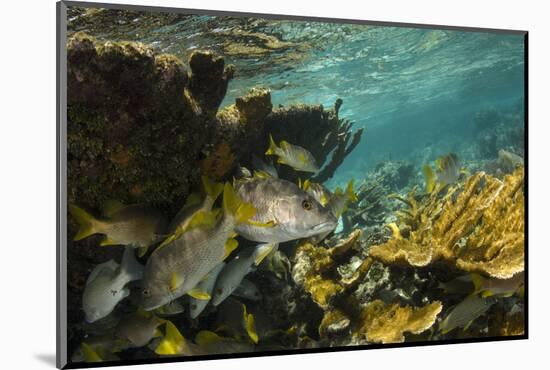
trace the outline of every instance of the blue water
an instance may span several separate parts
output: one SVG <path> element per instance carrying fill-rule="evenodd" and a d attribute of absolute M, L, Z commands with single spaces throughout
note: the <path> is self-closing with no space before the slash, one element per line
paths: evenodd
<path fill-rule="evenodd" d="M 358 176 L 357 172 L 367 170 L 383 160 L 411 159 L 411 153 L 427 145 L 439 144 L 441 152 L 434 152 L 432 159 L 450 150 L 459 151 L 477 133 L 472 119 L 478 111 L 490 108 L 505 109 L 516 106 L 523 102 L 524 53 L 522 36 L 485 33 L 368 26 L 358 25 L 347 27 L 351 32 L 344 32 L 336 25 L 308 23 L 315 35 L 328 29 L 335 34 L 329 35 L 323 49 L 312 51 L 310 57 L 284 73 L 261 73 L 248 77 L 238 78 L 232 82 L 224 104 L 231 104 L 237 96 L 244 94 L 251 86 L 261 85 L 271 88 L 274 105 L 296 103 L 322 104 L 330 108 L 338 96 L 345 101 L 339 115 L 355 122 L 355 126 L 367 129 L 360 144 L 339 169 L 333 182 L 345 181 L 349 174 Z M 292 41 L 306 36 L 283 32 L 282 39 Z"/>

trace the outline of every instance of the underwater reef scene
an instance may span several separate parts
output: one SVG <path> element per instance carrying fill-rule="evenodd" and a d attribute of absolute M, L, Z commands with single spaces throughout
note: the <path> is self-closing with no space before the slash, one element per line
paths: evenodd
<path fill-rule="evenodd" d="M 72 363 L 254 352 L 524 335 L 525 174 L 524 163 L 524 49 L 522 36 L 514 35 L 220 16 L 207 16 L 69 7 L 67 51 L 68 75 L 68 347 Z"/>

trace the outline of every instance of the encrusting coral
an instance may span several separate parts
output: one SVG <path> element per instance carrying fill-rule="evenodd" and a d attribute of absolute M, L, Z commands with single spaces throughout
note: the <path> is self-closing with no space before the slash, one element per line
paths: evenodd
<path fill-rule="evenodd" d="M 505 176 L 501 181 L 482 172 L 476 173 L 466 180 L 463 186 L 457 185 L 449 188 L 446 194 L 441 198 L 437 192 L 432 193 L 425 202 L 417 203 L 413 196 L 408 197 L 409 209 L 400 215 L 400 225 L 389 224 L 394 237 L 386 243 L 370 247 L 370 256 L 387 264 L 396 264 L 423 267 L 440 260 L 444 261 L 463 271 L 480 273 L 500 279 L 509 278 L 524 269 L 524 169 L 519 167 L 513 174 Z"/>
<path fill-rule="evenodd" d="M 398 304 L 387 304 L 380 300 L 374 300 L 366 305 L 361 314 L 361 323 L 353 332 L 354 339 L 358 341 L 361 337 L 365 337 L 369 342 L 380 343 L 391 343 L 404 342 L 404 333 L 418 334 L 423 332 L 431 327 L 435 322 L 442 309 L 442 304 L 438 301 L 432 302 L 422 307 L 416 307 L 406 306 L 402 307 Z"/>
<path fill-rule="evenodd" d="M 293 272 L 294 281 L 305 290 L 324 312 L 323 317 L 319 325 L 319 335 L 321 339 L 333 338 L 339 335 L 346 337 L 351 332 L 352 343 L 363 343 L 366 339 L 367 343 L 391 343 L 404 341 L 404 333 L 419 334 L 432 326 L 443 306 L 441 302 L 435 301 L 421 307 L 406 306 L 402 307 L 396 303 L 385 303 L 379 299 L 369 302 L 365 305 L 360 304 L 360 298 L 356 296 L 358 283 L 365 279 L 372 266 L 373 260 L 368 257 L 363 260 L 350 277 L 345 278 L 338 275 L 338 267 L 342 265 L 341 259 L 351 253 L 358 242 L 362 232 L 358 229 L 351 233 L 347 238 L 331 248 L 318 247 L 310 243 L 305 243 L 297 247 Z"/>
<path fill-rule="evenodd" d="M 299 246 L 296 251 L 295 259 L 295 263 L 292 270 L 292 276 L 297 285 L 301 285 L 311 296 L 314 302 L 324 309 L 328 308 L 332 298 L 346 289 L 345 283 L 340 279 L 325 275 L 325 273 L 333 270 L 337 265 L 335 258 L 346 253 L 357 241 L 361 235 L 361 230 L 355 230 L 349 237 L 334 247 L 330 248 L 319 247 L 307 242 Z"/>

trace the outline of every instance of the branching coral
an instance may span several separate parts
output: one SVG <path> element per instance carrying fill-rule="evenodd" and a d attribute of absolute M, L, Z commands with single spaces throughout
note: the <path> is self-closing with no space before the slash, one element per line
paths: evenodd
<path fill-rule="evenodd" d="M 380 300 L 376 300 L 367 304 L 363 310 L 361 316 L 361 323 L 353 332 L 354 339 L 358 340 L 364 337 L 370 342 L 381 343 L 389 343 L 404 342 L 404 333 L 418 334 L 428 329 L 434 324 L 438 314 L 442 311 L 442 302 L 436 301 L 421 307 L 416 308 L 409 306 L 402 307 L 398 304 L 386 304 Z"/>
<path fill-rule="evenodd" d="M 418 267 L 423 267 L 439 260 L 449 263 L 464 271 L 480 273 L 502 279 L 509 278 L 524 269 L 524 196 L 523 189 L 524 169 L 520 168 L 512 174 L 507 176 L 501 181 L 482 172 L 476 174 L 467 179 L 463 187 L 459 186 L 451 187 L 441 199 L 437 193 L 431 194 L 423 203 L 417 203 L 412 195 L 408 200 L 410 210 L 400 215 L 400 227 L 395 224 L 389 225 L 393 233 L 393 238 L 386 243 L 371 247 L 370 256 L 388 264 L 401 264 Z M 405 229 L 407 235 L 403 235 L 401 228 Z"/>
<path fill-rule="evenodd" d="M 358 200 L 359 201 L 350 203 L 348 211 L 344 215 L 344 230 L 357 224 L 362 225 L 370 225 L 382 223 L 385 216 L 386 209 L 384 206 L 383 201 L 386 191 L 377 181 L 372 181 L 370 182 L 366 182 L 361 185 L 356 193 Z"/>

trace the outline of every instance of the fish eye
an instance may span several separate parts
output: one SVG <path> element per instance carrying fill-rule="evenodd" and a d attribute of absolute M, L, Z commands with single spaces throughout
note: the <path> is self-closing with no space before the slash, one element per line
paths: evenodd
<path fill-rule="evenodd" d="M 197 309 L 197 305 L 196 304 L 192 304 L 191 307 L 193 310 L 196 309 Z"/>
<path fill-rule="evenodd" d="M 307 210 L 311 210 L 312 208 L 312 202 L 310 200 L 306 199 L 302 201 L 302 205 L 303 209 Z"/>
<path fill-rule="evenodd" d="M 148 297 L 151 294 L 149 289 L 144 289 L 142 292 L 143 295 Z"/>
<path fill-rule="evenodd" d="M 224 291 L 220 288 L 218 288 L 217 291 L 218 294 L 222 294 L 223 292 Z"/>

